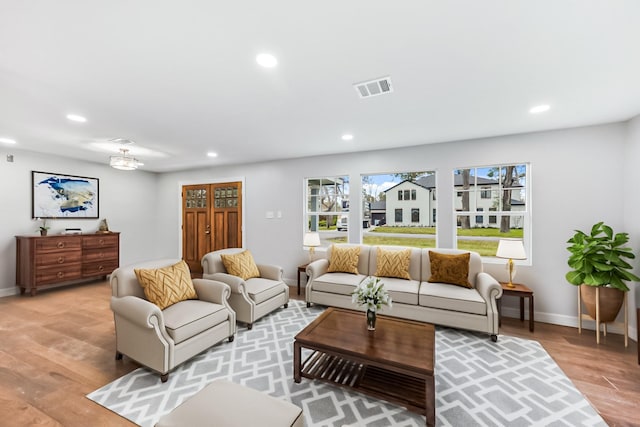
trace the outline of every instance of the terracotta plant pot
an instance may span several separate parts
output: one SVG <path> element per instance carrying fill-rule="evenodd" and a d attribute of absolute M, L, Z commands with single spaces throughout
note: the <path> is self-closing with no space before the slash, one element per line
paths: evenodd
<path fill-rule="evenodd" d="M 599 287 L 600 305 L 600 322 L 606 323 L 614 321 L 623 304 L 624 296 L 624 292 L 615 288 L 603 287 Z M 580 290 L 582 300 L 586 308 L 588 314 L 595 320 L 596 318 L 596 287 L 581 285 Z"/>

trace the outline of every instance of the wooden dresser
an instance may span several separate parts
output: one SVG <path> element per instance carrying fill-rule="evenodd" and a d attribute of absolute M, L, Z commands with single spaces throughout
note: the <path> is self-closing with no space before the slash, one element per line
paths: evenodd
<path fill-rule="evenodd" d="M 38 289 L 65 284 L 75 283 L 82 280 L 94 279 L 100 277 L 105 277 L 119 266 L 119 233 L 114 232 L 106 234 L 60 235 L 40 236 L 16 236 L 17 249 L 16 258 L 16 285 L 20 287 L 21 295 L 28 291 L 33 297 Z"/>

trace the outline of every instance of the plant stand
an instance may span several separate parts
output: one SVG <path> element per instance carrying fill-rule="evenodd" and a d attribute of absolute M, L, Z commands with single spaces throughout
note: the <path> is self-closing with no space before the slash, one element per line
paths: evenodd
<path fill-rule="evenodd" d="M 623 304 L 624 314 L 624 323 L 616 322 L 610 322 L 614 325 L 623 326 L 624 340 L 625 347 L 628 347 L 628 315 L 627 292 L 624 292 Z M 596 326 L 596 341 L 599 345 L 600 341 L 600 289 L 596 286 L 596 316 L 595 320 Z M 580 286 L 578 286 L 578 316 L 579 324 L 578 328 L 580 335 L 582 332 L 582 319 L 593 320 L 590 315 L 582 312 L 582 299 L 580 290 Z M 603 327 L 603 335 L 607 336 L 607 323 L 602 323 Z"/>

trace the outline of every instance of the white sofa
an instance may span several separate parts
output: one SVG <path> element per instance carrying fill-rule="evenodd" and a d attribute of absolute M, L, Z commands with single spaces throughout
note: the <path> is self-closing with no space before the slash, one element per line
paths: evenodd
<path fill-rule="evenodd" d="M 502 287 L 492 276 L 484 272 L 480 255 L 474 252 L 451 249 L 427 249 L 411 248 L 409 271 L 410 279 L 382 277 L 381 279 L 392 299 L 392 308 L 383 307 L 381 314 L 440 325 L 488 333 L 495 342 L 499 331 L 499 320 L 496 300 L 502 296 Z M 365 310 L 352 302 L 352 293 L 360 282 L 376 273 L 378 246 L 343 244 L 339 246 L 361 246 L 358 262 L 358 274 L 328 271 L 331 248 L 328 249 L 326 258 L 317 260 L 309 264 L 306 270 L 309 277 L 306 288 L 306 305 L 316 304 L 360 310 Z M 428 282 L 431 275 L 430 251 L 446 254 L 459 254 L 470 253 L 468 281 L 474 286 L 469 288 L 443 283 L 434 283 Z M 408 248 L 382 246 L 383 249 L 395 250 Z"/>

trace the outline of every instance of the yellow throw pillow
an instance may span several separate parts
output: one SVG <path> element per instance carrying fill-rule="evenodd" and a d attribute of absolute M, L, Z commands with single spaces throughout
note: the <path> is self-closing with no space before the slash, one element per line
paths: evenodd
<path fill-rule="evenodd" d="M 358 274 L 358 265 L 360 250 L 360 246 L 345 247 L 332 245 L 328 268 L 328 272 L 343 272 L 347 273 Z"/>
<path fill-rule="evenodd" d="M 378 247 L 377 252 L 376 269 L 375 276 L 380 277 L 392 277 L 404 279 L 411 279 L 409 272 L 411 249 L 397 250 L 386 250 Z"/>
<path fill-rule="evenodd" d="M 244 251 L 236 254 L 221 254 L 222 261 L 228 274 L 242 278 L 244 280 L 251 278 L 260 277 L 260 272 L 249 250 Z"/>
<path fill-rule="evenodd" d="M 197 295 L 192 282 L 189 268 L 185 261 L 181 261 L 171 266 L 157 269 L 133 269 L 144 291 L 146 298 L 151 302 L 155 304 L 162 310 L 178 302 L 190 299 L 196 299 Z"/>
<path fill-rule="evenodd" d="M 431 276 L 427 282 L 445 283 L 452 284 L 469 288 L 473 288 L 473 285 L 468 281 L 470 253 L 466 253 L 457 255 L 451 254 L 446 254 L 430 251 L 429 255 L 431 271 Z"/>

